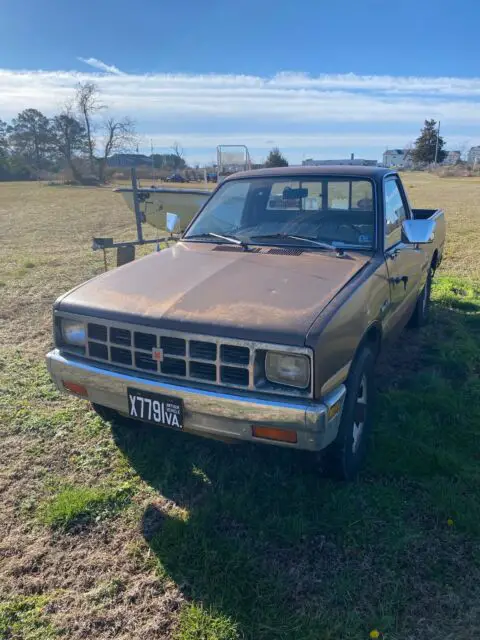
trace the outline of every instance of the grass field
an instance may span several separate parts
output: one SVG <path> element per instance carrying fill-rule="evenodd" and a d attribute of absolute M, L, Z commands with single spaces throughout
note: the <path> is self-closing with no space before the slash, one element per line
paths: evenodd
<path fill-rule="evenodd" d="M 381 357 L 378 379 L 379 395 L 374 442 L 368 465 L 359 482 L 347 486 L 320 478 L 304 456 L 270 448 L 227 445 L 167 431 L 104 424 L 83 402 L 56 393 L 46 372 L 42 358 L 51 345 L 51 305 L 58 294 L 104 270 L 102 254 L 90 251 L 91 236 L 133 237 L 133 220 L 121 197 L 107 190 L 0 182 L 0 638 L 34 640 L 67 639 L 264 640 L 361 640 L 375 631 L 388 640 L 468 640 L 480 635 L 480 179 L 441 179 L 424 174 L 407 174 L 404 181 L 415 206 L 444 206 L 448 221 L 448 249 L 437 279 L 433 322 L 421 332 L 408 332 Z"/>

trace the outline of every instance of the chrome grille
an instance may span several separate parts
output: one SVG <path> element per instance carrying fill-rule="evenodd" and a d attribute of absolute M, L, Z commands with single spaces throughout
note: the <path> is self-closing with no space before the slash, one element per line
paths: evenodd
<path fill-rule="evenodd" d="M 311 350 L 305 347 L 291 347 L 274 344 L 193 334 L 185 332 L 156 329 L 132 323 L 125 323 L 95 318 L 87 323 L 87 342 L 84 355 L 87 359 L 101 363 L 109 363 L 118 368 L 151 376 L 157 376 L 218 386 L 249 390 L 270 394 L 311 398 L 313 387 L 313 371 Z M 311 382 L 307 389 L 299 389 L 270 383 L 265 376 L 265 355 L 269 350 L 273 350 L 303 354 L 309 356 L 311 368 Z M 61 312 L 57 316 L 85 320 L 81 315 Z M 78 349 L 62 343 L 60 348 L 78 355 Z"/>
<path fill-rule="evenodd" d="M 226 343 L 218 343 L 218 339 L 198 339 L 192 336 L 188 339 L 160 331 L 132 330 L 113 324 L 109 326 L 96 323 L 88 323 L 88 357 L 139 370 L 172 377 L 190 379 L 229 386 L 248 388 L 251 382 L 251 352 L 249 348 Z M 153 358 L 154 349 L 161 349 L 163 358 L 159 361 Z"/>

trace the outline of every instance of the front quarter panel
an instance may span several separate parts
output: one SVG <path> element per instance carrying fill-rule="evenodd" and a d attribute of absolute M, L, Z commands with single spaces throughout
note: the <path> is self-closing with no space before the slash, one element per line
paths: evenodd
<path fill-rule="evenodd" d="M 381 331 L 390 303 L 390 295 L 388 275 L 383 257 L 374 258 L 370 264 L 339 293 L 319 316 L 308 332 L 306 344 L 314 350 L 314 397 L 320 398 L 346 379 L 350 365 L 360 344 L 370 327 L 376 325 Z"/>

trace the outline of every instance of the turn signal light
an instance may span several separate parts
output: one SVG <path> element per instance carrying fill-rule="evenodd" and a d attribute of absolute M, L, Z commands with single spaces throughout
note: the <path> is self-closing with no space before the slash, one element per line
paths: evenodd
<path fill-rule="evenodd" d="M 342 404 L 342 400 L 341 399 L 329 407 L 327 414 L 327 417 L 329 421 L 333 418 L 340 412 Z"/>
<path fill-rule="evenodd" d="M 82 385 L 78 384 L 74 382 L 67 381 L 63 381 L 63 386 L 69 391 L 80 396 L 87 397 L 88 395 L 87 389 Z"/>
<path fill-rule="evenodd" d="M 286 442 L 291 443 L 297 443 L 297 432 L 293 430 L 287 430 L 275 428 L 260 426 L 252 426 L 252 435 L 255 437 L 266 439 Z"/>

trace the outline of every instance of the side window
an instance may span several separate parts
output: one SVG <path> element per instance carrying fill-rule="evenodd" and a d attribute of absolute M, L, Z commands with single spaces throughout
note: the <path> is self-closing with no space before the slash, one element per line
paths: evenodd
<path fill-rule="evenodd" d="M 405 206 L 402 197 L 395 179 L 390 179 L 385 182 L 385 237 L 386 241 L 385 246 L 387 249 L 401 241 L 401 231 L 402 223 L 406 218 Z"/>

